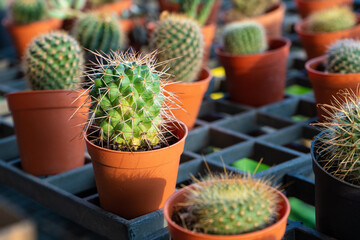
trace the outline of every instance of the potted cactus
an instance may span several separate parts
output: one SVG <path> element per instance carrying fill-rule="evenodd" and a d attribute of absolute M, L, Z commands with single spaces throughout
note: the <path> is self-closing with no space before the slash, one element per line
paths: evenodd
<path fill-rule="evenodd" d="M 284 38 L 266 40 L 265 31 L 262 25 L 256 22 L 250 21 L 246 21 L 228 24 L 223 31 L 223 46 L 219 47 L 215 49 L 220 62 L 225 68 L 227 88 L 229 92 L 231 100 L 239 103 L 257 107 L 283 100 L 284 92 L 286 76 L 286 66 L 290 45 L 290 41 Z"/>
<path fill-rule="evenodd" d="M 211 79 L 211 75 L 208 69 L 203 66 L 203 57 L 204 47 L 203 36 L 200 28 L 194 20 L 184 15 L 173 14 L 164 12 L 161 17 L 153 34 L 150 41 L 150 45 L 151 49 L 156 49 L 160 50 L 158 56 L 159 60 L 169 62 L 170 69 L 166 72 L 171 75 L 170 79 L 173 83 L 166 86 L 166 90 L 176 94 L 177 98 L 172 106 L 174 116 L 185 123 L 190 130 L 193 127 L 200 108 L 202 100 Z M 177 107 L 179 104 L 181 108 Z"/>
<path fill-rule="evenodd" d="M 3 24 L 5 25 L 9 32 L 12 38 L 17 51 L 18 57 L 21 58 L 25 52 L 28 44 L 32 41 L 33 38 L 41 34 L 57 29 L 61 27 L 61 20 L 57 19 L 49 19 L 47 15 L 46 3 L 45 0 L 15 0 L 10 6 L 10 18 L 4 20 Z"/>
<path fill-rule="evenodd" d="M 319 123 L 315 124 L 323 130 L 313 141 L 311 148 L 311 153 L 313 161 L 313 168 L 315 175 L 315 196 L 316 222 L 317 230 L 323 233 L 338 239 L 350 240 L 358 238 L 359 231 L 360 209 L 360 165 L 359 154 L 360 150 L 358 142 L 360 129 L 360 93 L 358 88 L 357 90 L 345 89 L 338 92 L 338 96 L 333 98 L 334 105 L 325 104 L 320 106 L 329 114 L 326 118 L 328 122 Z"/>
<path fill-rule="evenodd" d="M 166 83 L 166 73 L 155 69 L 160 63 L 156 63 L 156 53 L 146 54 L 137 54 L 129 51 L 122 53 L 113 52 L 108 55 L 98 54 L 98 63 L 89 69 L 89 77 L 93 81 L 90 87 L 91 107 L 90 118 L 84 134 L 93 165 L 98 193 L 101 207 L 126 219 L 131 219 L 156 210 L 162 208 L 165 201 L 175 190 L 176 181 L 180 157 L 182 153 L 187 132 L 187 128 L 184 124 L 173 118 L 167 106 L 172 97 L 165 89 Z"/>
<path fill-rule="evenodd" d="M 78 167 L 84 164 L 85 143 L 81 137 L 83 127 L 81 124 L 86 120 L 86 116 L 82 110 L 73 116 L 73 112 L 80 106 L 86 97 L 84 92 L 72 90 L 79 87 L 82 72 L 83 58 L 81 47 L 75 39 L 63 32 L 53 32 L 38 36 L 30 43 L 24 57 L 24 66 L 26 70 L 26 76 L 33 91 L 23 91 L 7 94 L 8 105 L 13 117 L 18 146 L 23 170 L 36 176 L 53 175 Z"/>
<path fill-rule="evenodd" d="M 249 240 L 254 239 L 267 239 L 280 240 L 284 234 L 288 216 L 290 212 L 290 206 L 286 197 L 280 192 L 274 188 L 266 181 L 247 176 L 240 177 L 218 176 L 211 175 L 211 176 L 201 181 L 197 180 L 194 184 L 179 190 L 170 197 L 165 204 L 164 209 L 164 216 L 168 223 L 168 229 L 173 240 L 191 239 L 195 240 L 208 240 L 245 239 Z"/>
<path fill-rule="evenodd" d="M 221 15 L 222 20 L 226 23 L 248 20 L 252 20 L 257 22 L 261 24 L 265 27 L 267 36 L 271 38 L 282 37 L 282 25 L 284 17 L 285 11 L 285 5 L 279 0 L 232 0 L 233 8 L 226 11 Z"/>
<path fill-rule="evenodd" d="M 332 96 L 336 94 L 340 90 L 346 88 L 356 90 L 360 83 L 360 70 L 358 62 L 360 57 L 360 41 L 349 39 L 343 39 L 345 40 L 340 40 L 331 45 L 326 55 L 318 57 L 308 61 L 306 64 L 306 69 L 314 90 L 315 97 L 317 104 L 331 104 L 332 100 Z M 329 116 L 323 109 L 318 107 L 317 109 L 319 121 L 323 121 L 326 120 L 324 116 Z"/>
<path fill-rule="evenodd" d="M 94 10 L 101 11 L 108 13 L 112 12 L 117 14 L 120 15 L 121 15 L 123 11 L 129 9 L 133 3 L 133 0 L 88 0 L 88 6 L 89 8 Z"/>
<path fill-rule="evenodd" d="M 309 16 L 305 19 L 300 21 L 295 25 L 295 29 L 298 34 L 307 54 L 308 59 L 314 58 L 325 54 L 327 47 L 338 40 L 346 38 L 356 38 L 360 33 L 359 15 L 355 13 L 347 6 L 335 6 L 335 7 L 316 12 Z"/>
<path fill-rule="evenodd" d="M 354 0 L 325 0 L 327 1 L 321 0 L 295 0 L 296 6 L 301 18 L 305 18 L 315 12 L 318 11 L 333 7 L 335 6 L 344 5 L 352 6 Z"/>

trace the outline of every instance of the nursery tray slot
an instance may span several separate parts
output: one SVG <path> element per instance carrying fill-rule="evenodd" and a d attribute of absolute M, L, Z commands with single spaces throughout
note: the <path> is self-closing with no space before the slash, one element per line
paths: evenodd
<path fill-rule="evenodd" d="M 95 198 L 99 198 L 99 196 L 97 192 L 96 194 L 90 195 L 86 197 L 82 198 L 85 200 L 93 203 L 93 202 Z"/>
<path fill-rule="evenodd" d="M 0 123 L 0 139 L 8 137 L 15 134 L 14 129 L 11 127 L 2 123 Z"/>

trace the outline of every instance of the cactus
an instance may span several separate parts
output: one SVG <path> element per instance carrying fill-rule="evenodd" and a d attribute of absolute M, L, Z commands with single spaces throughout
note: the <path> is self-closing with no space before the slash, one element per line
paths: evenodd
<path fill-rule="evenodd" d="M 202 65 L 204 49 L 203 35 L 199 26 L 194 20 L 186 16 L 171 14 L 164 12 L 161 17 L 157 27 L 154 32 L 150 41 L 150 48 L 160 50 L 158 55 L 159 61 L 170 61 L 169 66 L 170 68 L 168 73 L 173 75 L 174 77 L 173 81 L 190 82 L 195 81 L 201 69 Z"/>
<path fill-rule="evenodd" d="M 189 191 L 184 202 L 178 204 L 186 207 L 185 221 L 191 220 L 194 223 L 190 230 L 207 234 L 222 235 L 232 235 L 246 233 L 256 231 L 267 227 L 275 222 L 278 215 L 278 210 L 279 196 L 276 191 L 268 185 L 268 181 L 256 179 L 250 176 L 246 176 L 234 178 L 213 175 L 204 180 L 193 185 L 193 189 Z"/>
<path fill-rule="evenodd" d="M 345 40 L 340 40 L 333 44 L 330 48 L 327 53 L 328 55 L 326 71 L 332 73 L 360 73 L 360 41 L 355 40 L 351 39 L 343 39 Z"/>
<path fill-rule="evenodd" d="M 308 17 L 308 22 L 307 27 L 309 31 L 314 32 L 330 32 L 343 30 L 348 29 L 354 27 L 357 23 L 357 18 L 355 13 L 347 6 L 337 6 L 332 8 L 319 11 L 314 13 Z"/>
<path fill-rule="evenodd" d="M 82 13 L 81 10 L 85 7 L 86 1 L 87 0 L 48 0 L 48 6 L 49 4 L 48 11 L 48 15 L 55 18 L 64 19 L 73 18 L 80 15 Z"/>
<path fill-rule="evenodd" d="M 266 51 L 268 47 L 267 44 L 266 35 L 263 26 L 255 22 L 249 21 L 245 21 L 243 22 L 239 22 L 228 24 L 224 29 L 223 35 L 224 49 L 227 52 L 236 55 L 249 54 L 253 54 L 260 53 Z"/>
<path fill-rule="evenodd" d="M 356 185 L 360 185 L 360 147 L 359 143 L 360 135 L 360 92 L 359 88 L 356 92 L 346 89 L 339 92 L 340 96 L 338 98 L 334 97 L 333 105 L 324 104 L 320 107 L 330 115 L 326 117 L 326 122 L 313 124 L 321 127 L 324 133 L 317 138 L 316 147 L 320 157 L 318 161 L 327 172 L 340 179 Z"/>
<path fill-rule="evenodd" d="M 198 21 L 199 25 L 203 26 L 207 20 L 211 12 L 213 6 L 215 2 L 215 0 L 205 0 L 207 1 L 201 0 L 180 0 L 179 2 L 181 10 L 186 15 Z M 200 11 L 198 14 L 198 9 L 200 9 Z M 202 5 L 201 9 L 200 7 L 201 3 Z"/>
<path fill-rule="evenodd" d="M 92 67 L 89 77 L 92 81 L 91 89 L 90 93 L 92 101 L 92 111 L 88 127 L 93 127 L 96 132 L 96 137 L 94 141 L 99 145 L 115 150 L 126 151 L 141 151 L 154 149 L 158 146 L 162 146 L 167 145 L 166 133 L 169 129 L 166 125 L 168 121 L 175 121 L 171 116 L 166 104 L 171 95 L 164 90 L 166 84 L 162 78 L 168 74 L 154 70 L 156 66 L 160 64 L 155 62 L 155 54 L 139 55 L 131 52 L 119 53 L 113 52 L 107 55 L 102 55 L 98 54 L 99 65 Z"/>
<path fill-rule="evenodd" d="M 75 25 L 73 30 L 73 34 L 75 37 L 83 47 L 92 51 L 100 51 L 108 53 L 112 50 L 116 50 L 121 47 L 123 42 L 124 34 L 120 28 L 117 19 L 115 15 L 103 12 L 93 12 L 84 15 L 79 19 Z"/>
<path fill-rule="evenodd" d="M 22 25 L 29 24 L 34 22 L 39 21 L 44 19 L 46 15 L 46 5 L 44 0 L 15 0 L 11 5 L 10 9 L 12 18 L 14 24 Z"/>
<path fill-rule="evenodd" d="M 57 31 L 57 32 L 43 34 L 35 38 L 30 44 L 24 56 L 27 77 L 33 90 L 67 89 L 77 88 L 79 86 L 82 73 L 82 68 L 84 60 L 81 48 L 75 39 L 64 32 Z"/>
<path fill-rule="evenodd" d="M 258 16 L 263 14 L 267 11 L 272 7 L 278 4 L 280 4 L 281 0 L 232 0 L 232 2 L 234 6 L 234 12 L 236 12 L 240 18 L 245 18 Z"/>

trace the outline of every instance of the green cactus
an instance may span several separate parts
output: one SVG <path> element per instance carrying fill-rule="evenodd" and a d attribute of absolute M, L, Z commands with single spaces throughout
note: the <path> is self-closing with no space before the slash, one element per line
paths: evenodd
<path fill-rule="evenodd" d="M 274 6 L 278 4 L 280 4 L 281 0 L 232 0 L 232 2 L 234 6 L 234 12 L 238 13 L 239 18 L 244 18 L 255 17 L 263 14 Z"/>
<path fill-rule="evenodd" d="M 326 70 L 331 73 L 360 73 L 360 41 L 352 39 L 343 39 L 345 40 L 340 40 L 335 43 L 331 46 L 327 52 L 328 56 Z"/>
<path fill-rule="evenodd" d="M 90 93 L 92 101 L 92 112 L 88 126 L 96 127 L 97 132 L 95 141 L 101 146 L 106 146 L 111 149 L 125 151 L 139 151 L 150 150 L 159 145 L 166 144 L 166 133 L 170 127 L 166 127 L 166 121 L 173 121 L 166 106 L 167 101 L 170 95 L 164 91 L 165 83 L 161 78 L 167 74 L 155 70 L 155 54 L 143 55 L 137 55 L 131 52 L 119 53 L 112 52 L 111 54 L 105 56 L 98 54 L 100 65 L 93 68 L 89 76 L 93 83 L 90 88 Z"/>
<path fill-rule="evenodd" d="M 185 201 L 181 203 L 181 206 L 185 206 L 188 217 L 184 218 L 194 222 L 192 231 L 201 232 L 208 234 L 221 235 L 232 235 L 246 233 L 256 231 L 264 228 L 274 223 L 278 215 L 278 204 L 280 200 L 276 191 L 268 185 L 267 181 L 253 178 L 249 176 L 231 179 L 227 179 L 222 176 L 212 176 L 207 179 L 193 185 L 193 188 L 186 197 Z"/>
<path fill-rule="evenodd" d="M 340 179 L 356 185 L 360 185 L 360 146 L 359 142 L 360 136 L 360 93 L 359 88 L 356 92 L 346 89 L 339 92 L 340 96 L 338 98 L 334 97 L 333 105 L 322 104 L 321 108 L 329 114 L 325 122 L 313 124 L 321 127 L 323 134 L 317 138 L 316 147 L 320 157 L 319 162 L 327 172 Z"/>
<path fill-rule="evenodd" d="M 48 15 L 55 18 L 64 19 L 73 18 L 82 14 L 81 10 L 85 7 L 86 1 L 87 0 L 48 0 L 48 6 L 49 4 L 48 11 Z"/>
<path fill-rule="evenodd" d="M 122 1 L 120 0 L 87 0 L 89 1 L 89 5 L 93 8 L 95 8 L 101 6 L 105 4 L 113 3 L 117 1 Z"/>
<path fill-rule="evenodd" d="M 201 69 L 202 65 L 204 49 L 203 35 L 199 26 L 194 20 L 186 16 L 171 14 L 164 12 L 161 17 L 157 27 L 152 35 L 150 42 L 150 48 L 160 50 L 158 57 L 160 62 L 169 61 L 169 69 L 168 73 L 174 75 L 173 81 L 190 82 L 195 81 Z"/>
<path fill-rule="evenodd" d="M 92 51 L 100 51 L 108 53 L 112 50 L 116 50 L 120 48 L 123 44 L 124 34 L 120 28 L 118 21 L 115 15 L 103 12 L 93 12 L 84 15 L 79 19 L 75 25 L 73 30 L 73 34 L 75 37 L 83 47 Z"/>
<path fill-rule="evenodd" d="M 207 1 L 201 0 L 180 0 L 179 2 L 181 10 L 186 15 L 192 18 L 197 20 L 200 26 L 203 26 L 207 20 L 211 12 L 213 6 L 215 2 L 215 0 L 205 0 Z"/>
<path fill-rule="evenodd" d="M 224 28 L 223 34 L 224 50 L 227 52 L 235 55 L 252 54 L 260 53 L 266 51 L 268 47 L 267 43 L 266 34 L 263 26 L 255 22 L 251 21 L 245 21 L 243 22 L 237 22 L 229 24 Z"/>
<path fill-rule="evenodd" d="M 11 5 L 10 9 L 12 18 L 14 24 L 23 25 L 32 23 L 38 21 L 43 20 L 46 16 L 46 4 L 44 0 L 15 0 Z"/>
<path fill-rule="evenodd" d="M 348 29 L 354 27 L 357 23 L 357 18 L 355 13 L 347 6 L 338 6 L 323 10 L 314 13 L 308 17 L 307 27 L 309 31 L 318 33 L 325 32 L 330 32 L 343 30 Z"/>
<path fill-rule="evenodd" d="M 24 57 L 27 77 L 33 90 L 67 89 L 77 88 L 79 86 L 82 73 L 82 67 L 84 62 L 83 55 L 81 48 L 75 39 L 64 32 L 57 31 L 40 35 L 31 42 L 26 52 Z"/>

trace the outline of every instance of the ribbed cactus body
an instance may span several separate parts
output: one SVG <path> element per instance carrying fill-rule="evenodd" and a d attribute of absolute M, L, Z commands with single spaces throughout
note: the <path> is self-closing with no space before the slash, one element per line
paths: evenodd
<path fill-rule="evenodd" d="M 261 15 L 271 8 L 273 6 L 280 3 L 280 1 L 278 0 L 232 0 L 234 7 L 237 12 L 245 17 L 253 17 Z"/>
<path fill-rule="evenodd" d="M 15 0 L 11 5 L 11 13 L 12 19 L 15 24 L 23 25 L 32 23 L 43 19 L 46 15 L 46 5 L 44 0 Z"/>
<path fill-rule="evenodd" d="M 84 61 L 81 47 L 75 39 L 64 32 L 54 32 L 41 35 L 37 37 L 32 41 L 27 50 L 25 56 L 26 75 L 33 90 L 67 89 L 72 89 L 79 86 Z"/>
<path fill-rule="evenodd" d="M 108 13 L 102 12 L 93 12 L 95 13 L 90 13 L 83 16 L 79 19 L 74 28 L 73 33 L 75 37 L 84 48 L 94 51 L 100 51 L 108 53 L 112 50 L 116 51 L 121 47 L 124 34 L 122 32 L 118 23 L 116 16 Z"/>
<path fill-rule="evenodd" d="M 250 178 L 225 180 L 221 179 L 211 179 L 194 185 L 194 190 L 191 190 L 186 200 L 184 205 L 188 207 L 188 212 L 194 221 L 194 227 L 196 231 L 212 234 L 223 235 L 231 235 L 252 232 L 266 227 L 275 221 L 278 213 L 278 209 L 277 205 L 279 200 L 276 192 L 262 181 Z"/>
<path fill-rule="evenodd" d="M 90 94 L 93 101 L 93 112 L 91 119 L 98 128 L 99 144 L 113 149 L 126 151 L 147 150 L 151 149 L 156 145 L 164 141 L 163 131 L 167 129 L 162 127 L 165 121 L 163 119 L 166 106 L 164 94 L 164 84 L 160 79 L 160 75 L 154 68 L 151 61 L 154 61 L 146 56 L 135 57 L 129 53 L 122 55 L 115 54 L 103 58 L 103 65 L 93 71 L 97 73 L 90 76 L 93 80 L 93 85 Z"/>
<path fill-rule="evenodd" d="M 356 15 L 349 7 L 345 6 L 339 6 L 323 10 L 316 12 L 309 16 L 307 25 L 309 31 L 316 32 L 330 32 L 343 30 L 348 29 L 354 27 L 357 23 L 357 19 Z"/>
<path fill-rule="evenodd" d="M 242 22 L 232 23 L 226 26 L 223 33 L 224 49 L 227 52 L 236 55 L 253 54 L 260 53 L 266 51 L 268 46 L 267 43 L 265 31 L 263 27 L 259 23 L 248 21 L 250 22 Z"/>
<path fill-rule="evenodd" d="M 180 0 L 179 3 L 180 3 L 181 11 L 186 15 L 192 18 L 197 20 L 200 26 L 203 26 L 207 20 L 211 12 L 213 6 L 216 0 Z"/>
<path fill-rule="evenodd" d="M 331 46 L 327 53 L 328 54 L 327 65 L 326 70 L 331 73 L 360 73 L 360 41 L 355 40 L 351 39 L 345 39 L 337 42 Z"/>
<path fill-rule="evenodd" d="M 152 49 L 159 49 L 158 59 L 162 62 L 171 60 L 168 65 L 170 69 L 169 69 L 168 73 L 174 76 L 173 81 L 190 82 L 195 81 L 201 69 L 203 59 L 204 47 L 203 36 L 200 28 L 195 21 L 185 16 L 163 13 L 157 27 L 154 32 L 150 41 L 150 45 Z"/>

